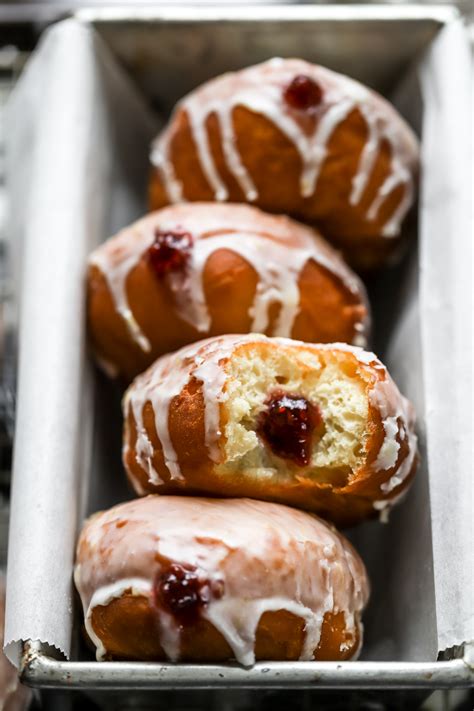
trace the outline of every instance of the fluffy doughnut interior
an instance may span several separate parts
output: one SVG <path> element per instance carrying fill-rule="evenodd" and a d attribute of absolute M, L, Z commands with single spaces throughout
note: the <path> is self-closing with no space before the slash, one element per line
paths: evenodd
<path fill-rule="evenodd" d="M 323 482 L 340 485 L 350 480 L 352 473 L 362 464 L 367 436 L 368 401 L 365 382 L 356 371 L 356 365 L 352 358 L 338 358 L 329 352 L 316 353 L 278 348 L 265 349 L 246 346 L 235 353 L 227 365 L 226 399 L 224 404 L 225 438 L 225 463 L 218 466 L 222 474 L 237 474 L 244 471 L 247 476 L 293 478 L 296 473 Z M 259 433 L 260 414 L 267 408 L 268 399 L 275 391 L 303 397 L 321 411 L 324 427 L 322 435 L 313 439 L 309 464 L 302 468 L 275 454 Z"/>

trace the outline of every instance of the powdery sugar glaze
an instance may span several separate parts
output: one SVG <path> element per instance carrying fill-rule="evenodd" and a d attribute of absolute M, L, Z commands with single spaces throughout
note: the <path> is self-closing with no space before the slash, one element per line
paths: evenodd
<path fill-rule="evenodd" d="M 310 660 L 319 643 L 324 614 L 343 612 L 348 633 L 357 634 L 360 615 L 368 599 L 368 582 L 363 564 L 350 544 L 335 531 L 313 516 L 281 505 L 241 499 L 215 500 L 200 498 L 151 496 L 121 505 L 95 516 L 86 524 L 79 540 L 75 580 L 84 608 L 87 631 L 97 647 L 97 659 L 103 659 L 107 652 L 92 628 L 91 617 L 94 607 L 107 604 L 128 590 L 133 594 L 150 598 L 154 576 L 160 570 L 157 558 L 194 568 L 211 583 L 216 583 L 221 593 L 218 599 L 210 599 L 201 614 L 221 632 L 239 663 L 250 666 L 255 660 L 255 635 L 261 615 L 267 611 L 286 610 L 305 620 L 305 640 L 300 659 Z M 160 612 L 157 630 L 161 646 L 173 662 L 180 658 L 180 626 L 171 615 Z"/>
<path fill-rule="evenodd" d="M 349 202 L 354 206 L 359 204 L 368 185 L 383 143 L 389 143 L 391 154 L 390 172 L 382 183 L 366 214 L 368 221 L 375 220 L 386 198 L 399 186 L 404 186 L 403 198 L 384 226 L 382 234 L 386 237 L 398 236 L 401 222 L 412 202 L 414 193 L 413 170 L 418 155 L 417 140 L 412 131 L 387 101 L 354 80 L 303 60 L 275 58 L 266 62 L 235 73 L 229 73 L 208 82 L 178 102 L 175 112 L 184 111 L 188 117 L 201 168 L 218 201 L 228 200 L 228 188 L 219 174 L 209 144 L 206 123 L 211 114 L 216 116 L 220 127 L 222 150 L 227 167 L 240 186 L 248 202 L 258 200 L 258 191 L 239 154 L 233 123 L 233 110 L 239 106 L 261 115 L 274 124 L 294 145 L 301 159 L 300 192 L 303 198 L 317 197 L 318 178 L 328 153 L 328 144 L 335 130 L 355 109 L 359 110 L 367 126 L 367 137 L 351 187 Z M 298 74 L 308 76 L 322 88 L 322 100 L 315 109 L 316 120 L 313 130 L 308 133 L 307 122 L 302 120 L 300 112 L 291 108 L 283 98 L 285 89 Z M 172 120 L 170 125 L 156 140 L 152 148 L 151 161 L 159 170 L 170 202 L 180 202 L 184 199 L 183 187 L 176 177 L 170 151 L 174 128 Z"/>
<path fill-rule="evenodd" d="M 186 268 L 165 276 L 166 283 L 173 292 L 176 311 L 180 318 L 204 334 L 208 333 L 212 324 L 204 289 L 203 276 L 208 259 L 219 250 L 228 250 L 242 257 L 258 274 L 258 284 L 250 312 L 252 332 L 266 332 L 270 335 L 290 337 L 299 309 L 300 299 L 299 278 L 304 266 L 311 260 L 338 278 L 348 291 L 367 303 L 363 285 L 342 260 L 314 231 L 283 216 L 271 216 L 244 205 L 217 205 L 209 203 L 195 203 L 166 208 L 142 219 L 107 242 L 92 253 L 88 263 L 96 266 L 106 279 L 117 310 L 127 325 L 131 337 L 145 353 L 151 351 L 151 345 L 135 319 L 127 298 L 127 278 L 154 242 L 156 230 L 165 233 L 183 230 L 192 235 L 193 242 Z M 355 339 L 364 339 L 369 327 L 368 314 L 364 321 L 355 325 Z M 270 330 L 269 309 L 274 304 L 281 305 L 278 317 Z"/>

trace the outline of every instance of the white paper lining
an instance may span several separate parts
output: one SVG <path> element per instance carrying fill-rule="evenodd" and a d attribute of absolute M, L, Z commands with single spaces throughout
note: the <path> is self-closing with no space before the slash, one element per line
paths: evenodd
<path fill-rule="evenodd" d="M 70 656 L 73 598 L 71 578 L 75 539 L 80 518 L 81 482 L 88 481 L 93 417 L 89 367 L 85 346 L 84 309 L 84 267 L 87 254 L 112 225 L 117 228 L 144 209 L 146 174 L 139 180 L 136 166 L 145 164 L 147 144 L 156 128 L 145 108 L 90 30 L 70 20 L 49 30 L 13 94 L 6 125 L 10 135 L 8 162 L 18 245 L 24 242 L 23 283 L 29 286 L 21 292 L 19 381 L 8 563 L 7 615 L 5 632 L 6 652 L 11 660 L 17 659 L 20 639 L 39 639 Z M 25 194 L 22 178 L 29 173 L 31 190 Z M 118 113 L 117 97 L 128 109 Z"/>
<path fill-rule="evenodd" d="M 473 246 L 474 230 L 473 217 L 472 108 L 470 71 L 472 67 L 469 45 L 464 40 L 464 29 L 457 23 L 446 29 L 434 43 L 421 66 L 421 77 L 424 103 L 432 108 L 425 116 L 423 124 L 424 146 L 422 158 L 424 174 L 431 179 L 423 181 L 421 199 L 421 261 L 424 270 L 420 293 L 422 347 L 425 355 L 423 369 L 427 417 L 428 457 L 433 545 L 433 562 L 436 578 L 436 612 L 439 650 L 474 641 L 474 534 L 473 419 Z M 445 58 L 448 52 L 456 61 L 456 75 Z M 454 132 L 464 140 L 453 140 Z"/>

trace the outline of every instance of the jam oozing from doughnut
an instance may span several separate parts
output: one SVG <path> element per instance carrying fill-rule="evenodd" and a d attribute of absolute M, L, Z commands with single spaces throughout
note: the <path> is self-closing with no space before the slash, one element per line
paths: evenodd
<path fill-rule="evenodd" d="M 177 231 L 173 232 L 156 230 L 153 244 L 149 247 L 147 255 L 149 263 L 158 277 L 161 277 L 172 271 L 178 271 L 184 269 L 189 258 L 193 240 L 190 233 L 183 231 Z"/>
<path fill-rule="evenodd" d="M 319 104 L 322 99 L 322 91 L 319 85 L 312 79 L 308 76 L 304 75 L 297 75 L 284 90 L 284 98 L 287 104 L 293 108 L 299 110 L 307 110 L 313 108 Z"/>
<path fill-rule="evenodd" d="M 323 419 L 319 407 L 311 403 L 304 397 L 281 392 L 274 392 L 267 401 L 267 407 L 260 417 L 258 429 L 259 435 L 267 442 L 274 454 L 282 458 L 291 460 L 301 467 L 309 464 L 311 459 L 311 449 L 315 436 L 321 433 L 323 426 Z"/>
<path fill-rule="evenodd" d="M 154 582 L 154 602 L 157 607 L 163 609 L 172 615 L 180 625 L 187 626 L 195 624 L 198 620 L 203 609 L 210 599 L 210 586 L 208 581 L 202 579 L 195 568 L 183 566 L 172 562 L 167 568 L 162 568 L 156 576 Z"/>

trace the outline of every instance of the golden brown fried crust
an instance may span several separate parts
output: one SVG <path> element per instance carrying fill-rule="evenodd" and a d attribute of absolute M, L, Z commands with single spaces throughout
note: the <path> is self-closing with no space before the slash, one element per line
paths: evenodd
<path fill-rule="evenodd" d="M 147 493 L 196 495 L 215 495 L 221 497 L 248 497 L 292 505 L 315 513 L 339 526 L 349 526 L 378 514 L 372 503 L 382 498 L 380 485 L 388 480 L 410 454 L 408 440 L 397 437 L 400 447 L 396 464 L 392 468 L 379 471 L 373 466 L 384 440 L 385 434 L 381 415 L 378 408 L 370 404 L 367 428 L 369 434 L 366 444 L 364 465 L 354 472 L 349 482 L 341 484 L 321 482 L 297 472 L 292 480 L 271 479 L 247 476 L 245 472 L 234 471 L 229 475 L 218 472 L 215 463 L 211 460 L 205 443 L 204 402 L 201 383 L 193 378 L 172 401 L 169 410 L 169 432 L 174 449 L 178 455 L 183 480 L 172 479 L 164 461 L 162 447 L 156 431 L 153 407 L 149 401 L 145 404 L 143 422 L 154 453 L 152 459 L 153 466 L 163 483 L 151 484 L 147 473 L 137 461 L 136 451 L 137 433 L 134 416 L 130 407 L 125 421 L 124 438 L 125 443 L 124 464 L 127 471 L 138 484 L 137 489 Z M 389 376 L 385 370 L 360 363 L 352 353 L 347 351 L 331 351 L 342 369 L 348 374 L 361 380 L 367 391 L 378 381 L 382 381 Z M 395 496 L 408 487 L 415 473 L 417 463 L 416 456 L 411 472 L 390 495 Z M 268 344 L 256 346 L 252 348 L 267 348 Z M 320 356 L 327 357 L 328 351 L 323 351 Z"/>
<path fill-rule="evenodd" d="M 258 191 L 258 197 L 254 204 L 269 212 L 288 214 L 304 222 L 317 225 L 324 235 L 340 248 L 350 263 L 362 270 L 377 268 L 387 262 L 399 248 L 399 240 L 381 238 L 383 228 L 404 196 L 405 187 L 401 185 L 393 189 L 381 206 L 376 219 L 368 221 L 367 212 L 384 180 L 390 174 L 391 150 L 387 141 L 383 141 L 367 186 L 358 205 L 351 205 L 349 200 L 353 177 L 357 172 L 360 157 L 368 137 L 367 125 L 359 110 L 355 109 L 336 127 L 327 145 L 327 154 L 320 172 L 315 197 L 303 198 L 300 192 L 301 159 L 293 143 L 269 119 L 238 105 L 233 112 L 233 124 L 240 156 Z M 191 201 L 214 199 L 214 195 L 202 170 L 186 111 L 178 110 L 173 119 L 169 156 L 174 165 L 176 177 L 182 183 L 184 199 Z M 247 199 L 227 167 L 222 151 L 220 132 L 216 115 L 211 113 L 206 123 L 211 153 L 217 169 L 229 190 L 229 202 L 241 202 Z M 159 209 L 169 202 L 159 171 L 153 168 L 150 180 L 150 209 Z"/>
<path fill-rule="evenodd" d="M 167 658 L 159 642 L 157 615 L 146 597 L 126 594 L 111 601 L 107 606 L 97 606 L 92 610 L 91 623 L 95 633 L 102 641 L 109 659 L 122 660 L 163 661 Z M 305 621 L 286 610 L 266 611 L 261 617 L 256 631 L 255 654 L 257 660 L 273 660 L 288 661 L 300 659 L 305 637 Z M 233 658 L 232 650 L 222 635 L 208 620 L 200 619 L 196 624 L 182 629 L 180 661 L 195 662 L 223 662 Z M 355 636 L 346 630 L 344 613 L 325 613 L 319 645 L 315 651 L 315 659 L 321 661 L 339 661 L 351 658 L 359 646 L 360 632 Z"/>

